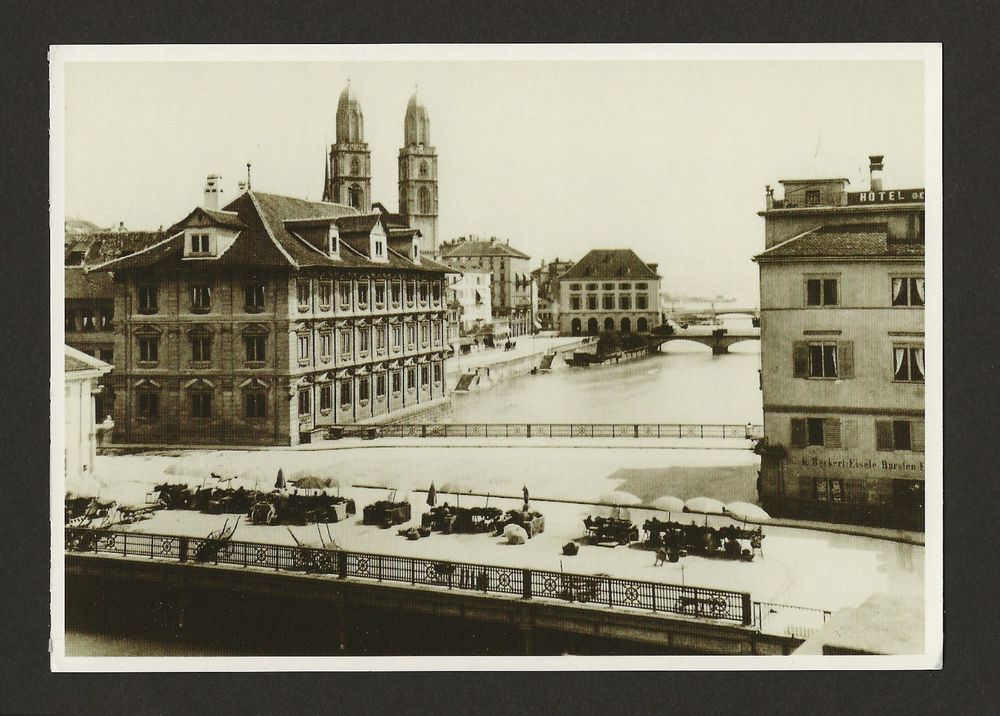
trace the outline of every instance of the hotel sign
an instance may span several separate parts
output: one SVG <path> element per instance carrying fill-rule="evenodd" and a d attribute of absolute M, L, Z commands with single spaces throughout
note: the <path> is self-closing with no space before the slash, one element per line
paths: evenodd
<path fill-rule="evenodd" d="M 908 189 L 886 190 L 847 193 L 847 204 L 851 206 L 875 204 L 924 203 L 925 191 L 922 187 L 918 189 Z"/>

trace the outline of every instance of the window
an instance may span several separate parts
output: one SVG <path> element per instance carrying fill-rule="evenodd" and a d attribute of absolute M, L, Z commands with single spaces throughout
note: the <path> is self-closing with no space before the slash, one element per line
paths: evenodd
<path fill-rule="evenodd" d="M 348 379 L 339 383 L 340 391 L 340 399 L 339 403 L 341 408 L 345 408 L 350 406 L 352 402 L 351 393 L 351 383 Z"/>
<path fill-rule="evenodd" d="M 357 157 L 353 157 L 351 160 L 350 169 L 352 176 L 358 176 L 360 173 L 360 165 Z"/>
<path fill-rule="evenodd" d="M 72 301 L 68 300 L 65 303 L 65 332 L 71 332 L 76 330 L 76 316 L 77 310 Z"/>
<path fill-rule="evenodd" d="M 376 384 L 376 396 L 381 399 L 385 397 L 386 391 L 386 377 L 385 373 L 378 373 L 375 378 Z"/>
<path fill-rule="evenodd" d="M 810 366 L 809 377 L 814 378 L 834 378 L 838 377 L 837 363 L 837 347 L 836 343 L 809 343 L 809 362 Z"/>
<path fill-rule="evenodd" d="M 581 300 L 579 296 L 573 296 L 570 300 L 570 310 L 580 310 L 581 304 Z"/>
<path fill-rule="evenodd" d="M 631 297 L 626 295 L 619 296 L 619 308 L 622 310 L 629 310 L 631 307 Z"/>
<path fill-rule="evenodd" d="M 907 346 L 893 345 L 893 380 L 901 382 L 924 382 L 924 346 Z"/>
<path fill-rule="evenodd" d="M 332 394 L 332 384 L 327 383 L 320 386 L 320 408 L 321 412 L 327 412 L 331 410 L 333 401 Z"/>
<path fill-rule="evenodd" d="M 321 357 L 323 361 L 329 361 L 331 357 L 333 340 L 332 333 L 328 332 L 324 332 L 320 334 L 321 352 Z"/>
<path fill-rule="evenodd" d="M 408 345 L 414 345 L 416 341 L 416 325 L 412 323 L 408 323 L 406 326 L 406 337 Z"/>
<path fill-rule="evenodd" d="M 875 420 L 876 432 L 876 449 L 880 451 L 907 450 L 924 452 L 924 422 L 917 420 Z"/>
<path fill-rule="evenodd" d="M 806 478 L 801 478 L 802 482 L 800 486 L 800 499 L 814 499 L 820 501 L 843 502 L 847 501 L 847 493 L 844 480 L 835 478 Z"/>
<path fill-rule="evenodd" d="M 311 414 L 311 396 L 309 390 L 307 389 L 298 392 L 298 412 L 300 416 L 305 416 Z"/>
<path fill-rule="evenodd" d="M 590 283 L 586 284 L 587 291 L 596 291 L 597 289 L 597 284 L 595 283 Z"/>
<path fill-rule="evenodd" d="M 425 322 L 420 324 L 420 333 L 421 345 L 427 346 L 429 340 L 430 332 L 428 323 Z"/>
<path fill-rule="evenodd" d="M 419 283 L 419 300 L 421 304 L 426 304 L 428 297 L 428 287 L 426 283 Z"/>
<path fill-rule="evenodd" d="M 113 364 L 113 349 L 99 349 L 99 359 L 109 364 Z"/>
<path fill-rule="evenodd" d="M 266 346 L 266 336 L 259 334 L 254 334 L 250 335 L 245 335 L 244 339 L 246 362 L 250 363 L 261 362 L 265 362 Z"/>
<path fill-rule="evenodd" d="M 258 313 L 263 311 L 265 295 L 265 288 L 263 284 L 251 284 L 244 287 L 244 307 L 246 312 L 251 313 Z"/>
<path fill-rule="evenodd" d="M 402 331 L 400 325 L 397 324 L 392 326 L 392 346 L 393 350 L 397 350 L 401 347 L 402 337 Z"/>
<path fill-rule="evenodd" d="M 210 252 L 209 235 L 207 234 L 192 234 L 190 237 L 190 253 L 195 254 L 204 254 Z"/>
<path fill-rule="evenodd" d="M 596 295 L 591 294 L 587 296 L 587 310 L 596 310 L 598 305 L 598 301 Z"/>
<path fill-rule="evenodd" d="M 621 290 L 630 290 L 632 284 L 628 283 L 619 283 L 617 287 Z"/>
<path fill-rule="evenodd" d="M 382 281 L 377 281 L 375 284 L 375 303 L 379 306 L 383 306 L 385 302 L 385 283 Z"/>
<path fill-rule="evenodd" d="M 805 281 L 806 293 L 806 305 L 811 306 L 838 305 L 838 279 L 834 278 L 810 278 Z"/>
<path fill-rule="evenodd" d="M 640 282 L 635 284 L 635 289 L 638 290 L 646 290 L 647 288 L 647 284 L 643 282 Z"/>
<path fill-rule="evenodd" d="M 340 331 L 341 342 L 340 357 L 343 358 L 351 355 L 351 333 L 347 330 Z"/>
<path fill-rule="evenodd" d="M 139 313 L 146 314 L 154 314 L 158 312 L 158 291 L 156 285 L 140 285 L 138 288 L 138 307 Z"/>
<path fill-rule="evenodd" d="M 299 335 L 297 341 L 298 350 L 297 355 L 299 361 L 307 361 L 309 358 L 309 335 Z"/>
<path fill-rule="evenodd" d="M 440 322 L 436 322 L 433 324 L 434 330 L 434 343 L 440 343 L 442 336 L 442 325 Z"/>
<path fill-rule="evenodd" d="M 159 403 L 158 399 L 159 395 L 157 391 L 148 389 L 144 389 L 137 392 L 136 405 L 138 419 L 152 421 L 158 419 L 158 407 Z"/>
<path fill-rule="evenodd" d="M 244 394 L 244 413 L 246 418 L 251 419 L 258 419 L 266 417 L 266 405 L 267 407 L 266 394 L 261 390 L 257 389 L 247 390 Z"/>
<path fill-rule="evenodd" d="M 212 393 L 207 391 L 197 391 L 191 393 L 191 416 L 194 418 L 211 418 L 212 414 Z"/>
<path fill-rule="evenodd" d="M 400 304 L 401 296 L 401 285 L 397 282 L 393 282 L 391 285 L 391 301 L 394 306 L 398 306 Z"/>
<path fill-rule="evenodd" d="M 805 206 L 816 206 L 820 204 L 820 189 L 807 189 L 804 196 Z"/>
<path fill-rule="evenodd" d="M 421 186 L 418 193 L 419 199 L 420 213 L 425 214 L 430 214 L 432 211 L 432 201 L 430 192 L 426 186 Z"/>
<path fill-rule="evenodd" d="M 365 327 L 358 329 L 358 350 L 363 353 L 368 351 L 370 348 L 370 328 Z"/>
<path fill-rule="evenodd" d="M 432 286 L 432 299 L 434 303 L 439 303 L 441 296 L 441 285 L 438 283 L 434 283 Z"/>
<path fill-rule="evenodd" d="M 369 299 L 369 285 L 367 280 L 358 281 L 357 287 L 358 303 L 360 307 L 366 307 Z"/>
<path fill-rule="evenodd" d="M 199 313 L 206 313 L 210 311 L 211 307 L 211 289 L 208 285 L 202 284 L 192 285 L 192 312 Z"/>
<path fill-rule="evenodd" d="M 362 377 L 358 379 L 358 399 L 362 402 L 368 402 L 370 395 L 370 385 L 368 377 Z"/>
<path fill-rule="evenodd" d="M 434 380 L 435 384 L 440 384 L 442 376 L 442 368 L 440 363 L 434 363 Z"/>
<path fill-rule="evenodd" d="M 339 302 L 342 309 L 349 309 L 351 305 L 351 285 L 349 281 L 340 281 L 338 284 Z"/>
<path fill-rule="evenodd" d="M 139 347 L 139 360 L 142 362 L 158 362 L 158 336 L 152 335 L 138 337 Z"/>
<path fill-rule="evenodd" d="M 387 339 L 387 328 L 378 325 L 374 330 L 375 334 L 376 349 L 381 352 L 385 350 Z"/>
<path fill-rule="evenodd" d="M 328 310 L 332 307 L 333 287 L 332 282 L 324 280 L 319 282 L 319 305 L 322 310 Z"/>
<path fill-rule="evenodd" d="M 924 278 L 920 277 L 892 277 L 891 282 L 892 295 L 891 297 L 893 306 L 924 306 Z"/>
<path fill-rule="evenodd" d="M 297 281 L 296 286 L 297 303 L 300 311 L 307 311 L 310 305 L 310 283 L 307 281 Z"/>
<path fill-rule="evenodd" d="M 429 174 L 429 169 L 427 161 L 421 161 L 419 168 L 419 177 L 427 177 Z"/>
<path fill-rule="evenodd" d="M 191 336 L 192 350 L 192 361 L 199 362 L 206 362 L 211 361 L 212 335 L 207 333 L 193 333 Z"/>
<path fill-rule="evenodd" d="M 614 296 L 610 295 L 604 295 L 603 298 L 602 305 L 605 310 L 614 310 Z"/>
<path fill-rule="evenodd" d="M 401 376 L 399 371 L 394 371 L 392 374 L 392 392 L 397 395 L 401 390 Z"/>
<path fill-rule="evenodd" d="M 97 319 L 98 329 L 102 331 L 108 331 L 113 330 L 113 303 L 101 302 L 98 306 L 98 317 Z"/>
<path fill-rule="evenodd" d="M 406 287 L 406 299 L 407 305 L 412 306 L 415 300 L 415 292 L 416 294 L 415 284 L 412 282 L 407 282 Z"/>
<path fill-rule="evenodd" d="M 415 368 L 411 367 L 406 369 L 407 377 L 407 389 L 412 391 L 415 387 L 416 383 L 416 372 Z"/>
<path fill-rule="evenodd" d="M 379 240 L 374 241 L 374 252 L 375 256 L 383 256 L 383 243 Z"/>
<path fill-rule="evenodd" d="M 822 418 L 810 417 L 808 418 L 791 418 L 791 447 L 796 448 L 803 448 L 813 446 L 832 448 L 838 448 L 842 447 L 841 433 L 842 429 L 840 418 Z"/>
<path fill-rule="evenodd" d="M 648 306 L 647 296 L 643 295 L 638 295 L 636 298 L 636 305 L 637 309 L 642 310 L 646 310 Z"/>
<path fill-rule="evenodd" d="M 429 366 L 423 365 L 420 370 L 420 374 L 421 386 L 425 386 L 429 384 Z"/>

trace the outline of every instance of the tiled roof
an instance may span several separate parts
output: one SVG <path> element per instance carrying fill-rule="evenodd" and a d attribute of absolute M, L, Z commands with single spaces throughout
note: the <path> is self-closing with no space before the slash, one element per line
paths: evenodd
<path fill-rule="evenodd" d="M 105 362 L 95 358 L 69 346 L 64 346 L 65 351 L 64 368 L 66 373 L 86 371 L 98 371 L 105 373 L 111 370 L 112 366 Z"/>
<path fill-rule="evenodd" d="M 243 226 L 232 246 L 213 263 L 218 266 L 295 267 L 385 268 L 387 264 L 372 262 L 345 243 L 341 243 L 340 259 L 332 259 L 297 236 L 294 227 L 286 225 L 285 221 L 335 220 L 339 228 L 342 221 L 353 227 L 371 221 L 372 227 L 380 215 L 359 215 L 355 208 L 327 202 L 317 202 L 254 191 L 243 194 L 224 208 L 236 212 Z M 108 270 L 149 267 L 165 262 L 180 264 L 183 251 L 183 235 L 178 235 L 144 252 L 124 258 L 107 266 Z M 423 261 L 418 266 L 402 256 L 390 252 L 388 267 L 436 271 L 447 270 L 439 264 Z"/>
<path fill-rule="evenodd" d="M 110 272 L 102 271 L 86 272 L 83 266 L 68 266 L 64 269 L 65 299 L 80 299 L 111 298 L 113 294 L 112 278 Z"/>
<path fill-rule="evenodd" d="M 379 221 L 381 216 L 378 212 L 365 214 L 347 215 L 338 218 L 335 222 L 338 230 L 342 235 L 355 233 L 369 235 Z"/>
<path fill-rule="evenodd" d="M 867 225 L 866 224 L 822 226 L 799 235 L 776 245 L 756 256 L 754 260 L 762 260 L 796 258 L 851 258 L 905 256 L 923 257 L 925 245 L 921 242 L 906 242 L 890 240 L 887 235 L 887 226 L 883 224 Z"/>
<path fill-rule="evenodd" d="M 571 279 L 656 279 L 660 277 L 630 249 L 596 249 L 590 251 L 567 271 L 560 276 L 560 280 Z"/>
<path fill-rule="evenodd" d="M 164 239 L 169 235 L 162 231 L 100 231 L 98 232 L 68 234 L 65 238 L 65 256 L 68 262 L 73 254 L 83 254 L 83 262 L 88 265 L 104 263 L 118 257 L 140 251 Z"/>
<path fill-rule="evenodd" d="M 441 246 L 441 254 L 443 258 L 462 257 L 503 256 L 525 259 L 531 259 L 528 255 L 512 247 L 504 241 L 465 240 L 452 243 L 448 243 Z"/>

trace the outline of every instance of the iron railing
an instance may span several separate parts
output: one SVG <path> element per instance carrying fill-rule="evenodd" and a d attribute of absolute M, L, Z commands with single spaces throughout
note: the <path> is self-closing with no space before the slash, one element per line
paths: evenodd
<path fill-rule="evenodd" d="M 66 552 L 93 552 L 128 557 L 306 572 L 342 578 L 370 579 L 420 586 L 514 596 L 526 599 L 548 599 L 607 607 L 621 607 L 752 625 L 754 614 L 749 593 L 550 571 L 359 552 L 143 533 L 75 528 L 65 528 Z"/>
<path fill-rule="evenodd" d="M 820 629 L 827 622 L 831 615 L 829 610 L 801 607 L 769 602 L 753 602 L 753 625 L 760 631 L 768 633 L 778 633 L 804 639 Z"/>
<path fill-rule="evenodd" d="M 763 425 L 711 424 L 581 423 L 394 423 L 378 425 L 353 425 L 335 426 L 330 429 L 331 437 L 389 438 L 643 438 L 739 439 L 743 440 L 758 439 L 763 436 Z"/>

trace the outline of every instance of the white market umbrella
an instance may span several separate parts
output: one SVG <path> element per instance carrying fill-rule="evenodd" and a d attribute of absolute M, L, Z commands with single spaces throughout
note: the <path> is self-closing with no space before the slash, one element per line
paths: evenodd
<path fill-rule="evenodd" d="M 656 499 L 652 504 L 655 508 L 669 513 L 676 512 L 683 512 L 685 504 L 684 501 L 679 498 L 671 496 L 664 496 Z"/>
<path fill-rule="evenodd" d="M 527 543 L 528 537 L 526 530 L 521 526 L 514 524 L 508 524 L 504 529 L 503 535 L 509 544 L 516 545 Z"/>
<path fill-rule="evenodd" d="M 717 499 L 702 496 L 689 499 L 684 504 L 684 511 L 689 512 L 708 514 L 724 514 L 724 505 Z"/>
<path fill-rule="evenodd" d="M 641 499 L 635 495 L 622 491 L 611 491 L 601 495 L 599 502 L 608 505 L 616 506 L 635 505 L 641 503 Z"/>
<path fill-rule="evenodd" d="M 757 505 L 750 503 L 737 501 L 726 504 L 724 508 L 727 513 L 745 522 L 765 522 L 770 520 L 770 516 L 767 512 Z"/>

